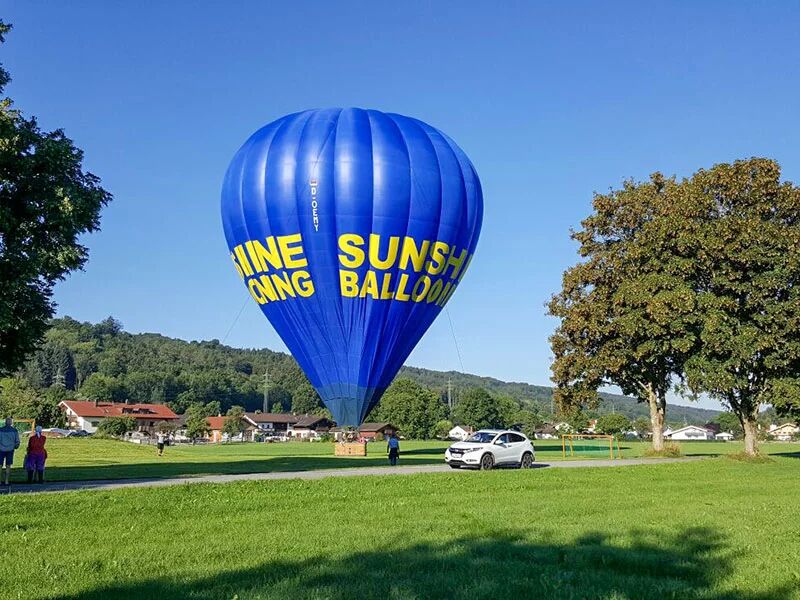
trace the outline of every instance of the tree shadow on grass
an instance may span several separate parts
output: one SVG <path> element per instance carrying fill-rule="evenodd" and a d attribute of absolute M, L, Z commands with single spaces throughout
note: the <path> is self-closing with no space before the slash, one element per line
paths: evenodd
<path fill-rule="evenodd" d="M 386 550 L 366 551 L 340 557 L 322 556 L 305 560 L 265 562 L 252 568 L 225 571 L 210 577 L 179 576 L 117 584 L 59 598 L 98 600 L 109 598 L 184 598 L 203 600 L 222 598 L 321 598 L 337 600 L 356 598 L 437 598 L 473 600 L 477 598 L 543 598 L 554 599 L 603 598 L 613 599 L 698 598 L 709 600 L 789 600 L 793 586 L 754 581 L 759 591 L 746 592 L 729 589 L 724 583 L 733 573 L 733 553 L 717 532 L 694 527 L 667 537 L 657 532 L 632 532 L 620 545 L 611 544 L 602 533 L 590 533 L 567 545 L 556 541 L 532 543 L 519 534 L 503 533 L 484 538 L 467 537 L 439 544 L 422 544 L 404 547 L 393 539 Z"/>
<path fill-rule="evenodd" d="M 258 460 L 239 460 L 204 462 L 172 462 L 167 455 L 163 462 L 66 466 L 47 467 L 46 477 L 49 482 L 84 481 L 91 480 L 118 480 L 160 478 L 193 477 L 207 475 L 241 474 L 319 470 L 361 467 L 389 466 L 387 455 L 375 453 L 377 455 L 364 457 L 309 456 L 275 456 Z M 417 465 L 444 464 L 443 452 L 437 454 L 417 456 L 410 460 L 404 460 L 401 453 L 400 464 L 406 466 Z M 17 483 L 24 483 L 25 473 L 21 470 L 13 470 L 12 480 Z"/>

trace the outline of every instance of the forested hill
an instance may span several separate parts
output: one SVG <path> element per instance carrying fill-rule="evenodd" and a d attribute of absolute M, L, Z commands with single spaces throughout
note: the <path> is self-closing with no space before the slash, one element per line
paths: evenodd
<path fill-rule="evenodd" d="M 412 378 L 428 388 L 446 391 L 449 379 L 456 401 L 460 392 L 471 387 L 481 387 L 498 396 L 503 395 L 512 397 L 522 402 L 538 404 L 542 413 L 547 414 L 551 413 L 552 387 L 516 382 L 506 382 L 494 378 L 462 373 L 457 371 L 444 372 L 412 367 L 403 367 L 399 376 Z M 601 393 L 602 402 L 597 410 L 589 412 L 600 414 L 614 411 L 625 415 L 632 419 L 640 416 L 649 417 L 648 407 L 632 398 L 616 394 Z M 667 411 L 668 421 L 677 423 L 704 424 L 712 420 L 720 411 L 669 404 Z"/>
<path fill-rule="evenodd" d="M 85 323 L 67 317 L 54 320 L 40 351 L 28 362 L 22 374 L 36 389 L 45 389 L 56 384 L 63 384 L 69 394 L 92 399 L 168 403 L 180 413 L 192 402 L 219 402 L 222 411 L 233 405 L 243 405 L 248 411 L 262 408 L 266 372 L 271 409 L 299 412 L 315 412 L 321 409 L 320 399 L 290 354 L 263 349 L 238 349 L 223 345 L 218 340 L 189 342 L 156 334 L 130 334 L 123 331 L 120 323 L 110 318 L 97 324 Z M 482 387 L 498 396 L 509 396 L 526 404 L 537 404 L 545 415 L 551 412 L 551 387 L 509 382 L 457 372 L 442 372 L 404 366 L 400 376 L 408 377 L 446 397 L 449 379 L 454 401 L 469 387 Z M 669 422 L 705 423 L 715 417 L 716 411 L 670 405 L 668 412 Z M 629 398 L 607 395 L 598 412 L 609 412 L 612 408 L 631 417 L 648 415 L 646 407 Z"/>

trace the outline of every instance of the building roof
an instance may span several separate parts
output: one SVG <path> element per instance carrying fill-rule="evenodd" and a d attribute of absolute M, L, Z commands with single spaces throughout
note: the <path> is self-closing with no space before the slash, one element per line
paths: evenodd
<path fill-rule="evenodd" d="M 313 415 L 304 415 L 293 425 L 295 428 L 302 427 L 311 427 L 320 423 L 324 421 L 329 423 L 333 423 L 329 419 L 323 416 Z"/>
<path fill-rule="evenodd" d="M 714 432 L 704 427 L 696 425 L 687 425 L 678 429 L 672 430 L 667 429 L 664 433 L 665 435 L 669 432 L 670 436 L 671 435 L 689 430 L 699 430 L 706 433 L 714 433 Z"/>
<path fill-rule="evenodd" d="M 358 428 L 359 432 L 382 432 L 383 430 L 388 428 L 395 429 L 394 426 L 387 422 L 381 423 L 364 423 Z"/>
<path fill-rule="evenodd" d="M 217 430 L 222 431 L 226 417 L 222 416 L 217 416 L 215 417 L 207 417 L 206 420 L 208 425 L 211 430 Z"/>
<path fill-rule="evenodd" d="M 797 432 L 799 428 L 795 425 L 789 422 L 779 425 L 769 430 L 770 434 L 784 430 L 787 432 L 791 432 L 793 433 Z"/>
<path fill-rule="evenodd" d="M 97 417 L 101 418 L 108 417 L 131 416 L 138 419 L 150 419 L 175 420 L 179 418 L 168 406 L 161 404 L 108 402 L 80 401 L 67 400 L 61 402 L 59 406 L 64 406 L 80 417 L 86 418 Z"/>
<path fill-rule="evenodd" d="M 294 424 L 298 422 L 301 417 L 290 413 L 265 413 L 247 412 L 244 416 L 255 423 L 281 423 Z"/>
<path fill-rule="evenodd" d="M 470 426 L 464 425 L 454 425 L 454 426 L 451 430 L 451 431 L 458 428 L 467 433 L 473 433 L 475 429 Z"/>

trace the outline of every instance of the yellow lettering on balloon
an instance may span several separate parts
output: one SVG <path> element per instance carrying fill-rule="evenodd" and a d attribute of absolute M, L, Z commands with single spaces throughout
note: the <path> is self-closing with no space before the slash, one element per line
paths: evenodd
<path fill-rule="evenodd" d="M 452 279 L 456 279 L 463 266 L 465 260 L 468 253 L 465 247 L 457 258 L 455 256 L 456 246 L 453 244 L 452 250 L 447 259 L 445 271 L 447 267 L 453 267 L 450 277 Z"/>
<path fill-rule="evenodd" d="M 272 274 L 271 278 L 281 300 L 285 300 L 288 295 L 295 298 L 296 294 L 289 277 L 288 273 L 284 271 L 278 274 Z"/>
<path fill-rule="evenodd" d="M 443 285 L 441 279 L 437 279 L 432 286 L 428 294 L 427 299 L 427 303 L 431 303 L 435 301 L 439 296 L 442 290 Z"/>
<path fill-rule="evenodd" d="M 265 296 L 271 301 L 278 301 L 278 296 L 273 285 L 273 284 L 268 275 L 262 275 L 260 278 L 260 286 Z"/>
<path fill-rule="evenodd" d="M 256 255 L 262 266 L 261 270 L 266 271 L 269 269 L 268 264 L 274 269 L 279 269 L 283 268 L 283 264 L 281 258 L 274 236 L 270 236 L 265 239 L 267 245 L 266 249 L 260 240 L 253 240 L 252 245 Z"/>
<path fill-rule="evenodd" d="M 400 269 L 407 269 L 409 260 L 412 263 L 414 272 L 419 272 L 423 269 L 430 244 L 430 240 L 423 240 L 418 248 L 416 242 L 413 238 L 406 236 L 403 241 L 399 264 Z"/>
<path fill-rule="evenodd" d="M 405 290 L 409 278 L 408 274 L 404 273 L 400 275 L 398 283 L 398 287 L 395 294 L 395 299 L 399 301 L 409 301 L 410 297 Z"/>
<path fill-rule="evenodd" d="M 392 276 L 391 273 L 384 274 L 381 288 L 380 299 L 383 300 L 389 300 L 394 297 L 394 293 L 389 289 L 391 284 L 391 280 Z"/>
<path fill-rule="evenodd" d="M 381 260 L 380 255 L 380 245 L 381 236 L 378 234 L 370 233 L 369 252 L 369 257 L 370 263 L 374 268 L 383 270 L 391 268 L 394 264 L 397 258 L 399 245 L 399 236 L 389 236 L 389 245 L 386 258 Z"/>
<path fill-rule="evenodd" d="M 431 257 L 427 264 L 427 271 L 429 274 L 436 275 L 442 272 L 445 267 L 445 256 L 449 249 L 449 245 L 443 242 L 435 241 L 431 253 Z"/>
<path fill-rule="evenodd" d="M 339 250 L 345 254 L 339 254 L 340 263 L 344 266 L 350 268 L 357 268 L 363 264 L 365 258 L 365 254 L 363 250 L 360 246 L 364 246 L 364 239 L 360 235 L 354 234 L 342 234 L 339 238 Z"/>
<path fill-rule="evenodd" d="M 308 265 L 307 259 L 303 256 L 302 237 L 300 233 L 290 235 L 280 236 L 276 239 L 286 268 L 292 269 L 304 267 Z M 294 258 L 299 255 L 301 258 Z M 294 243 L 298 245 L 293 246 Z"/>
<path fill-rule="evenodd" d="M 242 269 L 238 263 L 236 257 L 234 253 L 231 253 L 230 256 L 233 263 L 237 272 L 242 279 L 244 279 L 245 275 Z"/>
<path fill-rule="evenodd" d="M 241 244 L 234 248 L 234 253 L 235 253 L 239 263 L 246 276 L 250 276 L 254 274 L 254 272 L 252 268 Z"/>
<path fill-rule="evenodd" d="M 257 279 L 250 279 L 247 284 L 249 291 L 251 295 L 257 303 L 261 304 L 265 304 L 267 300 L 264 295 L 262 287 Z"/>
<path fill-rule="evenodd" d="M 431 280 L 427 275 L 423 275 L 416 283 L 413 287 L 411 297 L 414 302 L 419 302 L 423 300 L 429 289 L 431 284 Z M 422 284 L 422 290 L 420 290 L 420 284 Z"/>
<path fill-rule="evenodd" d="M 304 270 L 293 271 L 291 276 L 292 284 L 297 291 L 298 294 L 302 297 L 308 297 L 314 294 L 314 286 L 309 273 Z"/>
<path fill-rule="evenodd" d="M 368 295 L 375 299 L 378 299 L 379 295 L 376 273 L 372 270 L 368 270 L 365 275 L 364 282 L 360 292 L 360 297 L 364 298 Z"/>
<path fill-rule="evenodd" d="M 344 297 L 348 297 L 353 298 L 357 296 L 359 291 L 358 284 L 358 273 L 351 271 L 341 270 L 339 271 L 340 277 L 340 285 L 341 295 Z"/>

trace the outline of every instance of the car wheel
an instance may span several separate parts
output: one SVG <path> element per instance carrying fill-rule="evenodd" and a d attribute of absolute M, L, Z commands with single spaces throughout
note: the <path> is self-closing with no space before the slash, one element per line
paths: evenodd
<path fill-rule="evenodd" d="M 533 463 L 533 457 L 530 453 L 526 452 L 522 457 L 520 464 L 520 468 L 527 469 L 532 467 Z"/>
<path fill-rule="evenodd" d="M 480 463 L 480 470 L 491 470 L 494 466 L 494 459 L 491 453 L 487 453 L 482 456 Z"/>

